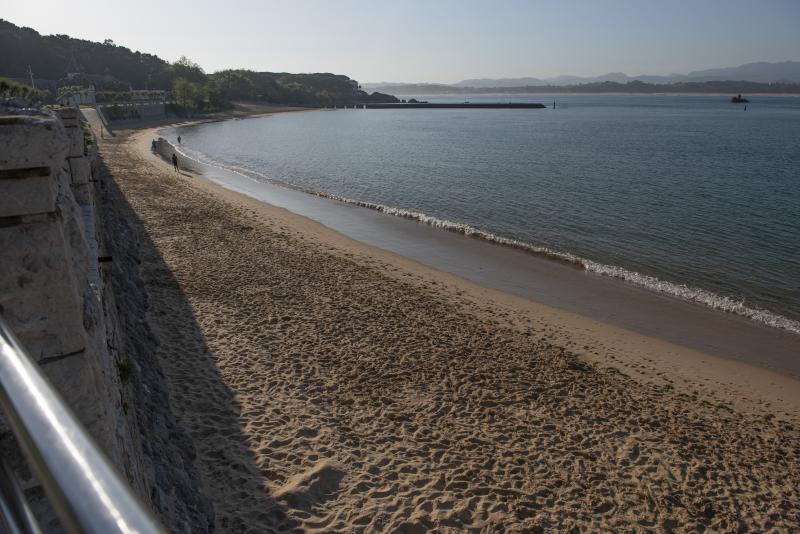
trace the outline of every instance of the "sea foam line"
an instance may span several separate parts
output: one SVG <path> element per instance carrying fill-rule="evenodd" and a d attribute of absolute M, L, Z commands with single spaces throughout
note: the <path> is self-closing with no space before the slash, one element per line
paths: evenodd
<path fill-rule="evenodd" d="M 433 217 L 424 213 L 346 197 L 301 186 L 293 183 L 275 179 L 247 168 L 217 163 L 202 162 L 198 156 L 188 156 L 185 152 L 179 151 L 183 156 L 204 164 L 224 169 L 258 182 L 265 180 L 270 183 L 305 193 L 411 220 L 436 228 L 516 249 L 557 261 L 600 275 L 620 279 L 628 283 L 683 300 L 698 303 L 710 308 L 742 316 L 769 326 L 791 332 L 800 335 L 800 322 L 770 311 L 746 305 L 744 301 L 725 296 L 718 295 L 708 290 L 665 281 L 653 276 L 625 269 L 621 267 L 599 263 L 573 254 L 498 235 L 466 224 Z"/>

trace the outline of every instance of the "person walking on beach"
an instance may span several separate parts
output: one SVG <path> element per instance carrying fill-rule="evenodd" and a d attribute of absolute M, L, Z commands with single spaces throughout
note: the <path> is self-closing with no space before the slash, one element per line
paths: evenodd
<path fill-rule="evenodd" d="M 177 139 L 178 144 L 181 144 L 181 136 L 178 136 Z"/>
<path fill-rule="evenodd" d="M 176 154 L 174 152 L 171 159 L 174 167 L 174 169 L 177 173 L 179 170 L 178 163 L 178 159 Z"/>
<path fill-rule="evenodd" d="M 151 143 L 151 151 L 155 153 L 157 150 L 157 143 L 156 139 L 153 139 Z"/>

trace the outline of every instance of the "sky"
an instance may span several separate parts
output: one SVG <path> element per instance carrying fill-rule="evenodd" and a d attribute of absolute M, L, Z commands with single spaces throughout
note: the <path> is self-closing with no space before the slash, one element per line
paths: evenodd
<path fill-rule="evenodd" d="M 261 0 L 184 0 L 120 2 L 113 0 L 82 0 L 78 3 L 50 0 L 19 2 L 3 0 L 0 17 L 18 25 L 31 27 L 43 34 L 63 34 L 96 41 L 110 40 L 133 49 L 156 54 L 171 62 L 184 55 L 200 64 L 208 73 L 226 68 L 295 72 L 335 72 L 363 82 L 426 82 L 453 83 L 467 78 L 548 77 L 563 75 L 595 76 L 617 71 L 631 75 L 683 73 L 709 68 L 735 66 L 749 62 L 800 60 L 800 0 L 481 0 L 391 0 Z"/>

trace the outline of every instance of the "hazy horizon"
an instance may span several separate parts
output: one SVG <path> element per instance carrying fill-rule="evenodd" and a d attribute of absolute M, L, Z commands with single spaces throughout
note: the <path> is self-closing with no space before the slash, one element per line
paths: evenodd
<path fill-rule="evenodd" d="M 688 75 L 691 72 L 699 72 L 707 70 L 715 70 L 740 67 L 747 63 L 732 65 L 715 65 L 684 72 L 671 72 L 667 73 L 657 72 L 638 72 L 634 73 L 617 70 L 609 70 L 601 73 L 590 75 L 580 75 L 565 72 L 552 76 L 538 76 L 528 75 L 495 77 L 475 76 L 465 78 L 451 82 L 445 82 L 409 81 L 399 80 L 359 81 L 366 85 L 391 85 L 395 84 L 402 85 L 453 85 L 468 80 L 512 80 L 530 78 L 535 78 L 543 80 L 566 77 L 593 78 L 601 78 L 609 74 L 624 74 L 633 78 L 640 77 L 663 76 L 663 77 Z M 769 61 L 757 60 L 749 63 L 767 63 L 774 64 L 781 63 L 800 62 L 800 60 L 794 59 L 786 59 L 788 60 Z"/>
<path fill-rule="evenodd" d="M 455 83 L 464 79 L 575 76 L 597 76 L 619 71 L 631 75 L 664 75 L 764 61 L 776 62 L 800 60 L 800 1 L 774 0 L 756 3 L 745 0 L 671 3 L 668 10 L 655 1 L 588 2 L 527 2 L 516 0 L 488 5 L 473 1 L 410 2 L 387 5 L 348 0 L 333 5 L 317 0 L 294 4 L 249 1 L 237 2 L 221 13 L 217 3 L 177 1 L 167 4 L 144 0 L 122 17 L 108 8 L 107 2 L 87 0 L 79 10 L 68 4 L 50 1 L 5 6 L 2 17 L 15 24 L 30 27 L 42 34 L 64 34 L 94 41 L 112 39 L 115 43 L 173 61 L 184 54 L 209 72 L 232 68 L 279 72 L 329 72 L 345 74 L 361 82 Z"/>

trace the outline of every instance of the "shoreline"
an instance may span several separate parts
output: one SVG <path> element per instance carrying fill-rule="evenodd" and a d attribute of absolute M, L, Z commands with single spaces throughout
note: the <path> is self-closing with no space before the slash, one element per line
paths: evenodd
<path fill-rule="evenodd" d="M 498 234 L 471 224 L 444 219 L 425 213 L 372 201 L 366 201 L 299 185 L 289 181 L 277 180 L 256 170 L 220 164 L 198 152 L 186 151 L 183 146 L 176 146 L 174 132 L 168 140 L 193 170 L 228 188 L 241 191 L 271 204 L 269 190 L 278 187 L 329 200 L 378 212 L 470 238 L 484 241 L 500 247 L 518 250 L 539 258 L 545 258 L 605 278 L 617 279 L 629 285 L 684 302 L 695 303 L 704 308 L 744 318 L 757 324 L 800 336 L 800 315 L 785 302 L 766 304 L 757 300 L 748 302 L 741 291 L 725 293 L 676 278 L 640 272 L 634 268 L 621 266 L 623 262 L 603 263 L 577 253 Z M 800 379 L 800 360 L 797 365 L 787 370 Z M 330 222 L 312 217 L 327 226 L 343 230 Z M 190 125 L 164 127 L 173 131 Z M 252 187 L 241 182 L 253 181 Z M 289 208 L 297 213 L 303 213 L 297 209 Z M 365 241 L 360 236 L 355 239 Z M 353 237 L 352 233 L 343 232 Z"/>
<path fill-rule="evenodd" d="M 556 262 L 587 272 L 622 281 L 654 293 L 677 299 L 684 302 L 695 303 L 708 309 L 741 317 L 767 327 L 800 335 L 800 322 L 787 315 L 763 308 L 745 306 L 742 299 L 738 300 L 733 297 L 722 296 L 705 289 L 676 282 L 671 282 L 614 265 L 600 263 L 575 254 L 503 236 L 462 223 L 436 218 L 423 213 L 366 201 L 357 200 L 331 193 L 309 189 L 291 183 L 279 182 L 267 178 L 269 187 L 275 185 L 305 194 L 349 205 L 367 209 L 391 216 L 416 222 L 430 227 L 486 242 L 496 246 L 521 251 L 534 257 Z M 249 173 L 199 161 L 178 150 L 183 157 L 192 161 L 193 165 L 226 173 L 241 175 L 258 182 Z M 205 175 L 204 170 L 198 170 L 198 174 Z M 800 367 L 796 375 L 800 378 Z"/>
<path fill-rule="evenodd" d="M 795 356 L 800 350 L 797 322 L 784 316 L 751 308 L 738 309 L 734 301 L 704 291 L 675 284 L 647 284 L 650 278 L 612 266 L 599 264 L 565 253 L 530 246 L 490 235 L 458 225 L 458 231 L 442 232 L 441 221 L 434 219 L 431 225 L 422 214 L 395 213 L 381 205 L 367 204 L 286 184 L 262 182 L 246 173 L 199 161 L 177 149 L 187 159 L 192 171 L 223 187 L 312 219 L 357 241 L 390 251 L 448 273 L 468 279 L 484 287 L 495 289 L 704 353 L 761 367 L 800 379 L 800 363 Z M 565 270 L 553 263 L 572 267 Z"/>
<path fill-rule="evenodd" d="M 364 257 L 367 264 L 378 262 L 391 271 L 400 266 L 426 285 L 426 280 L 450 289 L 448 297 L 464 301 L 477 309 L 495 309 L 502 316 L 518 316 L 515 320 L 505 322 L 517 328 L 526 328 L 530 325 L 554 325 L 549 339 L 571 348 L 581 358 L 609 368 L 619 367 L 627 374 L 649 382 L 667 384 L 682 383 L 683 390 L 693 393 L 700 391 L 709 392 L 721 402 L 749 410 L 761 411 L 766 406 L 773 406 L 777 417 L 795 418 L 800 412 L 800 380 L 797 376 L 680 345 L 587 316 L 484 285 L 422 263 L 417 260 L 354 239 L 311 219 L 242 192 L 232 190 L 200 174 L 192 173 L 193 185 L 198 188 L 263 216 L 274 218 L 278 215 L 300 235 L 320 241 L 327 248 L 341 248 Z M 163 169 L 170 169 L 169 164 L 160 157 L 153 157 L 149 150 L 149 140 L 163 125 L 133 134 L 131 141 L 140 157 L 152 159 Z M 758 326 L 791 336 L 797 335 L 766 325 L 760 325 L 749 318 L 734 316 Z M 615 355 L 609 356 L 582 347 L 604 347 Z M 708 308 L 709 313 L 729 315 L 733 314 Z M 493 313 L 483 311 L 475 314 L 489 318 Z"/>

